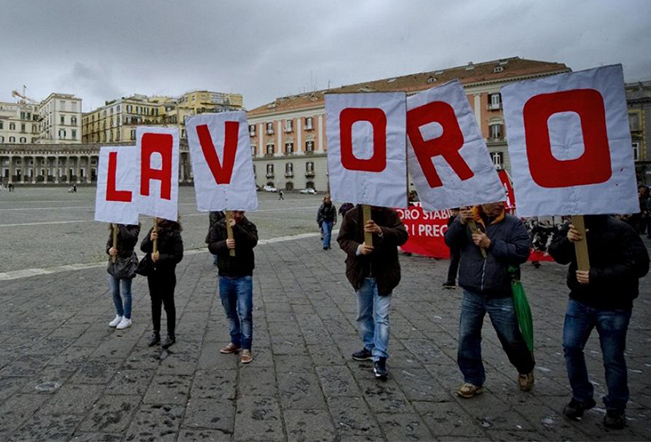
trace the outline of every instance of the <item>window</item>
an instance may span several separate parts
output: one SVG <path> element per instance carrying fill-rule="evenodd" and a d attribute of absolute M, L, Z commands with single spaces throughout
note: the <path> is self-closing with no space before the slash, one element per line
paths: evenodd
<path fill-rule="evenodd" d="M 292 132 L 293 128 L 293 120 L 287 119 L 289 120 L 285 120 L 285 132 Z"/>
<path fill-rule="evenodd" d="M 76 140 L 77 138 L 77 132 L 76 130 L 72 130 L 71 132 L 71 136 L 73 140 Z"/>
<path fill-rule="evenodd" d="M 252 137 L 256 136 L 256 126 L 254 125 L 249 125 L 249 133 L 251 137 Z"/>
<path fill-rule="evenodd" d="M 293 143 L 286 143 L 285 146 L 285 154 L 288 155 L 292 155 L 294 152 L 294 148 Z"/>
<path fill-rule="evenodd" d="M 266 154 L 269 155 L 273 155 L 274 153 L 274 145 L 272 144 L 268 144 L 266 147 Z"/>
<path fill-rule="evenodd" d="M 306 141 L 305 150 L 308 152 L 313 152 L 314 150 L 314 141 Z"/>
<path fill-rule="evenodd" d="M 4 136 L 0 136 L 0 144 L 3 143 L 4 143 Z"/>
<path fill-rule="evenodd" d="M 59 138 L 64 139 L 65 139 L 66 135 L 66 130 L 60 129 L 58 133 L 59 134 Z"/>
<path fill-rule="evenodd" d="M 489 94 L 489 103 L 488 108 L 491 109 L 500 109 L 501 107 L 501 94 L 499 93 Z"/>
<path fill-rule="evenodd" d="M 132 105 L 127 105 L 127 113 L 132 113 L 132 109 L 133 109 Z"/>
<path fill-rule="evenodd" d="M 633 157 L 634 161 L 639 161 L 640 159 L 640 143 L 638 142 L 634 142 L 632 143 L 633 153 Z"/>
<path fill-rule="evenodd" d="M 22 123 L 21 124 L 21 132 L 26 132 L 26 124 Z"/>
<path fill-rule="evenodd" d="M 77 117 L 73 117 L 75 116 L 71 117 L 71 125 L 77 125 Z"/>
<path fill-rule="evenodd" d="M 306 177 L 312 177 L 315 175 L 314 172 L 314 162 L 307 162 L 306 165 L 306 171 L 305 173 Z"/>
<path fill-rule="evenodd" d="M 62 115 L 60 118 L 60 122 L 61 124 L 65 124 L 65 116 Z"/>
<path fill-rule="evenodd" d="M 292 177 L 294 176 L 293 169 L 293 163 L 286 163 L 285 166 L 285 177 Z"/>
<path fill-rule="evenodd" d="M 274 165 L 272 164 L 267 164 L 266 169 L 267 170 L 266 175 L 267 178 L 271 178 L 274 177 Z"/>
<path fill-rule="evenodd" d="M 9 142 L 11 143 L 15 143 L 15 137 L 11 136 L 10 138 L 9 136 Z"/>
<path fill-rule="evenodd" d="M 498 139 L 502 137 L 502 124 L 491 124 L 489 127 L 489 137 L 492 139 Z"/>
<path fill-rule="evenodd" d="M 256 154 L 256 146 L 251 146 L 251 152 L 252 156 L 255 156 Z"/>
<path fill-rule="evenodd" d="M 305 129 L 308 130 L 313 130 L 313 118 L 311 117 L 306 117 L 305 122 Z"/>
<path fill-rule="evenodd" d="M 268 135 L 272 135 L 274 133 L 273 126 L 273 122 L 272 124 L 271 122 L 266 124 L 266 131 Z"/>
<path fill-rule="evenodd" d="M 639 131 L 640 129 L 639 118 L 639 114 L 637 113 L 633 113 L 629 114 L 629 122 L 630 130 L 633 131 Z"/>
<path fill-rule="evenodd" d="M 493 163 L 494 167 L 498 169 L 502 169 L 503 167 L 504 162 L 503 157 L 503 153 L 501 152 L 490 152 L 490 156 Z"/>
<path fill-rule="evenodd" d="M 21 137 L 20 139 L 20 143 L 25 144 L 27 141 L 26 137 Z"/>
<path fill-rule="evenodd" d="M 134 129 L 133 128 L 130 132 L 130 138 L 131 140 L 135 140 L 136 136 L 136 130 Z"/>
<path fill-rule="evenodd" d="M 9 130 L 15 130 L 16 126 L 15 127 L 15 123 L 10 123 L 9 126 Z"/>
<path fill-rule="evenodd" d="M 0 121 L 0 129 L 3 129 L 4 128 L 4 124 L 3 121 Z"/>

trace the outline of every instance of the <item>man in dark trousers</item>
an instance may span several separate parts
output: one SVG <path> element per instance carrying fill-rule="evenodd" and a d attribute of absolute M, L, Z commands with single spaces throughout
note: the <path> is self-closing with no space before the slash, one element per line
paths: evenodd
<path fill-rule="evenodd" d="M 467 208 L 461 208 L 458 217 L 445 232 L 445 241 L 450 248 L 457 247 L 461 253 L 459 284 L 463 289 L 459 331 L 458 365 L 464 377 L 464 383 L 457 391 L 458 397 L 471 398 L 482 393 L 485 380 L 485 372 L 481 354 L 481 333 L 484 316 L 488 313 L 498 337 L 510 361 L 518 371 L 517 381 L 521 391 L 531 391 L 534 381 L 533 369 L 535 364 L 532 355 L 525 342 L 517 322 L 512 294 L 510 265 L 519 273 L 519 265 L 526 262 L 530 252 L 531 242 L 524 224 L 517 218 L 505 213 L 503 201 Z M 469 225 L 473 221 L 478 229 L 474 233 Z"/>
<path fill-rule="evenodd" d="M 253 249 L 257 244 L 258 239 L 257 227 L 244 216 L 244 211 L 232 211 L 232 219 L 224 218 L 219 220 L 209 234 L 209 251 L 218 257 L 217 265 L 219 273 L 219 293 L 229 324 L 230 342 L 219 351 L 224 354 L 236 353 L 242 348 L 241 362 L 245 364 L 250 363 L 253 359 L 252 351 L 253 327 L 253 286 L 252 275 L 255 260 Z M 228 239 L 227 228 L 228 221 L 233 231 L 233 239 Z M 230 250 L 235 250 L 235 256 L 231 256 Z"/>
<path fill-rule="evenodd" d="M 607 428 L 620 429 L 626 425 L 625 410 L 629 397 L 627 381 L 627 368 L 624 354 L 627 331 L 632 311 L 633 301 L 639 294 L 639 278 L 646 275 L 649 269 L 649 255 L 637 232 L 629 225 L 608 215 L 584 216 L 590 268 L 586 271 L 578 270 L 574 243 L 584 238 L 572 224 L 565 226 L 549 247 L 549 254 L 560 264 L 570 264 L 567 277 L 567 284 L 570 289 L 570 297 L 565 317 L 563 333 L 563 344 L 566 367 L 573 394 L 571 401 L 564 407 L 563 414 L 570 419 L 579 419 L 587 409 L 595 407 L 593 386 L 589 379 L 584 356 L 584 348 L 593 328 L 597 329 L 602 350 L 608 394 L 603 399 L 606 409 L 604 424 Z"/>
<path fill-rule="evenodd" d="M 456 282 L 458 271 L 459 263 L 461 256 L 459 249 L 450 247 L 450 261 L 448 269 L 448 273 L 446 281 L 442 284 L 445 289 L 456 289 Z M 450 216 L 448 220 L 447 227 L 449 228 L 458 216 L 459 212 L 459 208 L 453 208 L 450 212 Z"/>
<path fill-rule="evenodd" d="M 388 355 L 389 333 L 389 314 L 392 292 L 400 280 L 400 267 L 397 248 L 408 240 L 408 233 L 397 212 L 392 209 L 380 207 L 371 207 L 371 220 L 363 223 L 363 208 L 359 205 L 347 212 L 342 223 L 337 240 L 342 250 L 347 253 L 346 264 L 346 275 L 356 292 L 358 309 L 357 324 L 364 346 L 362 350 L 353 354 L 353 359 L 360 361 L 367 360 L 374 360 L 374 372 L 377 379 L 386 380 L 388 373 L 386 362 Z M 364 232 L 372 233 L 373 245 L 365 245 L 364 240 Z"/>

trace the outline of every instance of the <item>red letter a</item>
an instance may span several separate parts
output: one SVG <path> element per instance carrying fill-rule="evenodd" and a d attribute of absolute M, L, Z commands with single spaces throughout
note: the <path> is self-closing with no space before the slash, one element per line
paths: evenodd
<path fill-rule="evenodd" d="M 132 192 L 116 190 L 116 182 L 117 162 L 118 152 L 110 152 L 108 160 L 108 169 L 106 199 L 107 201 L 132 202 Z"/>
<path fill-rule="evenodd" d="M 432 158 L 439 155 L 443 157 L 457 174 L 461 180 L 466 180 L 474 176 L 473 172 L 458 152 L 464 144 L 463 135 L 453 109 L 448 103 L 437 101 L 410 110 L 407 114 L 407 133 L 421 167 L 430 187 L 441 187 L 443 184 L 434 166 Z M 440 137 L 425 141 L 419 127 L 433 122 L 439 123 L 444 130 Z"/>
<path fill-rule="evenodd" d="M 203 154 L 217 184 L 229 184 L 231 180 L 237 148 L 238 142 L 239 122 L 233 121 L 225 121 L 225 133 L 223 167 L 220 163 L 207 125 L 201 125 L 196 128 Z"/>
<path fill-rule="evenodd" d="M 146 133 L 142 135 L 141 147 L 142 145 L 141 162 L 141 180 L 140 195 L 149 196 L 150 192 L 150 180 L 157 180 L 161 181 L 161 198 L 171 200 L 173 136 L 170 134 L 150 133 Z M 162 169 L 151 169 L 151 157 L 153 153 L 159 153 L 162 158 Z"/>

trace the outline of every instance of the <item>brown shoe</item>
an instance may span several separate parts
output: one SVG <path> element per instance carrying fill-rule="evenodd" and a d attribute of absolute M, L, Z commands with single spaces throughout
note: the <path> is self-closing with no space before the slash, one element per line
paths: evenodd
<path fill-rule="evenodd" d="M 534 385 L 534 375 L 532 370 L 530 373 L 526 374 L 519 374 L 518 377 L 518 381 L 519 389 L 526 392 L 531 391 Z"/>
<path fill-rule="evenodd" d="M 240 359 L 242 364 L 247 364 L 251 362 L 252 362 L 253 359 L 251 351 L 246 349 L 242 351 L 241 359 Z"/>
<path fill-rule="evenodd" d="M 235 353 L 240 350 L 241 347 L 236 345 L 232 343 L 230 343 L 224 347 L 220 349 L 220 353 L 225 354 L 230 354 Z"/>

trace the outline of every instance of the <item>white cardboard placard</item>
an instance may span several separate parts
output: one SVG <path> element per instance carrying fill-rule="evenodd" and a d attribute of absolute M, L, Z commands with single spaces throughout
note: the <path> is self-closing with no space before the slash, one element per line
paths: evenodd
<path fill-rule="evenodd" d="M 95 220 L 105 222 L 129 225 L 138 225 L 138 213 L 135 206 L 135 201 L 138 184 L 136 180 L 136 146 L 106 146 L 101 147 L 98 164 L 98 169 L 95 212 Z"/>

